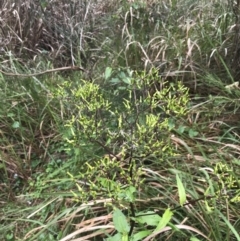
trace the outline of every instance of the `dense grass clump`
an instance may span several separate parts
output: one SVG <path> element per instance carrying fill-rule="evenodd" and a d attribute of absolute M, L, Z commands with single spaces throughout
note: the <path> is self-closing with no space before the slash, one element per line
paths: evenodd
<path fill-rule="evenodd" d="M 215 240 L 240 240 L 240 214 L 239 209 L 240 197 L 239 88 L 239 1 L 196 1 L 190 0 L 168 1 L 114 1 L 37 1 L 29 0 L 22 3 L 14 0 L 5 0 L 0 3 L 1 24 L 0 33 L 0 89 L 1 104 L 0 111 L 0 239 L 9 241 L 22 240 L 52 240 L 56 241 L 79 240 Z"/>

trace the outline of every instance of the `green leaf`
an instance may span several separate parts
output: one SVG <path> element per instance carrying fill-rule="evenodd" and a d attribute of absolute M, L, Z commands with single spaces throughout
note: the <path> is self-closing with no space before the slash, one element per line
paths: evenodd
<path fill-rule="evenodd" d="M 105 80 L 106 80 L 111 76 L 112 72 L 112 68 L 111 67 L 107 67 L 105 70 Z"/>
<path fill-rule="evenodd" d="M 125 73 L 121 71 L 118 75 L 121 79 L 125 79 L 126 78 L 126 74 Z"/>
<path fill-rule="evenodd" d="M 146 231 L 141 231 L 133 235 L 132 239 L 130 240 L 132 241 L 136 241 L 143 240 L 143 238 L 144 238 L 151 234 L 153 232 L 149 230 L 144 230 Z"/>
<path fill-rule="evenodd" d="M 126 87 L 125 86 L 122 86 L 118 87 L 118 90 L 126 90 Z"/>
<path fill-rule="evenodd" d="M 156 231 L 158 231 L 164 228 L 169 222 L 170 221 L 173 214 L 173 213 L 170 209 L 169 207 L 168 210 L 167 208 L 163 215 L 155 230 Z"/>
<path fill-rule="evenodd" d="M 125 216 L 122 212 L 121 210 L 117 209 L 115 209 L 113 215 L 113 221 L 115 228 L 119 233 L 126 234 L 129 232 L 130 228 L 130 227 Z"/>
<path fill-rule="evenodd" d="M 177 173 L 176 176 L 178 190 L 180 205 L 183 206 L 186 201 L 186 194 L 185 189 L 181 180 L 178 175 Z"/>
<path fill-rule="evenodd" d="M 126 234 L 123 234 L 122 237 L 121 241 L 129 241 L 127 232 Z"/>
<path fill-rule="evenodd" d="M 6 240 L 9 241 L 13 241 L 14 239 L 14 235 L 12 233 L 8 233 L 6 236 Z"/>
<path fill-rule="evenodd" d="M 15 121 L 12 126 L 15 130 L 16 129 L 20 127 L 20 123 L 17 121 Z"/>
<path fill-rule="evenodd" d="M 201 241 L 199 239 L 193 236 L 190 238 L 190 241 Z"/>
<path fill-rule="evenodd" d="M 135 198 L 135 197 L 134 193 L 136 192 L 136 188 L 132 186 L 131 186 L 127 188 L 120 192 L 119 192 L 118 196 L 121 200 L 122 199 L 126 200 L 130 202 L 134 202 Z"/>
<path fill-rule="evenodd" d="M 168 120 L 168 124 L 169 130 L 172 130 L 175 126 L 175 122 L 173 118 L 169 118 Z"/>
<path fill-rule="evenodd" d="M 129 85 L 132 83 L 132 79 L 128 77 L 124 78 L 121 80 L 125 83 Z"/>
<path fill-rule="evenodd" d="M 219 215 L 224 221 L 228 227 L 229 227 L 233 234 L 236 238 L 237 241 L 240 241 L 240 238 L 239 231 L 236 230 L 236 229 L 229 221 L 218 209 L 217 211 Z"/>
<path fill-rule="evenodd" d="M 135 196 L 134 193 L 136 192 L 136 188 L 132 186 L 131 186 L 127 188 L 126 191 L 126 200 L 131 201 L 129 202 L 133 202 L 135 200 Z"/>
<path fill-rule="evenodd" d="M 177 131 L 179 134 L 183 134 L 186 128 L 186 126 L 181 126 L 183 125 L 179 126 L 179 129 L 178 127 Z"/>
<path fill-rule="evenodd" d="M 7 117 L 15 117 L 15 114 L 13 113 L 9 113 L 8 112 Z"/>
<path fill-rule="evenodd" d="M 157 226 L 161 219 L 161 217 L 153 212 L 149 212 L 151 211 L 144 213 L 142 212 L 137 214 L 137 215 L 141 215 L 141 216 L 136 218 L 135 220 L 139 223 L 144 224 L 146 224 L 150 226 Z M 149 215 L 152 214 L 154 215 Z M 147 216 L 144 216 L 145 215 Z"/>
<path fill-rule="evenodd" d="M 119 233 L 116 234 L 112 237 L 107 238 L 106 240 L 109 241 L 122 241 L 122 235 Z"/>
<path fill-rule="evenodd" d="M 193 130 L 194 129 L 190 129 L 188 133 L 190 138 L 192 138 L 198 135 L 199 133 L 198 132 Z"/>
<path fill-rule="evenodd" d="M 40 2 L 41 6 L 44 10 L 48 5 L 48 2 L 43 0 L 41 1 Z"/>
<path fill-rule="evenodd" d="M 120 82 L 119 78 L 112 78 L 110 81 L 110 83 L 114 83 L 115 84 L 120 83 Z"/>

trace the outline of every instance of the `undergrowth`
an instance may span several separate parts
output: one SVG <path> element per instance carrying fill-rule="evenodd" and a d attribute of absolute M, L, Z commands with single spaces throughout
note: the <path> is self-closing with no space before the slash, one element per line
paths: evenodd
<path fill-rule="evenodd" d="M 22 240 L 52 240 L 56 241 L 79 240 L 216 240 L 239 240 L 240 221 L 239 204 L 240 197 L 239 166 L 239 92 L 238 74 L 239 56 L 239 1 L 204 1 L 198 2 L 190 0 L 168 1 L 70 1 L 43 1 L 35 2 L 30 0 L 23 2 L 5 0 L 0 3 L 1 20 L 0 37 L 1 64 L 0 75 L 1 101 L 0 116 L 0 224 L 0 239 L 9 241 Z M 34 76 L 40 72 L 44 74 Z"/>

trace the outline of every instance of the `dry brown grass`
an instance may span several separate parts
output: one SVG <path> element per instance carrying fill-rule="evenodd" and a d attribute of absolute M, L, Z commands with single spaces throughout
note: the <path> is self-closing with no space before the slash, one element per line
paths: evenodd
<path fill-rule="evenodd" d="M 1 18 L 0 41 L 1 52 L 7 52 L 11 51 L 23 61 L 29 58 L 33 59 L 40 55 L 47 55 L 49 60 L 53 61 L 56 66 L 76 65 L 76 56 L 82 57 L 83 65 L 86 61 L 85 50 L 89 48 L 89 44 L 96 36 L 99 30 L 95 23 L 104 15 L 104 10 L 109 8 L 109 2 L 100 5 L 95 1 L 83 1 L 69 2 L 56 0 L 49 2 L 44 2 L 40 3 L 30 0 L 22 2 L 5 0 L 1 4 L 0 12 Z"/>
<path fill-rule="evenodd" d="M 224 71 L 223 76 L 228 72 L 228 79 L 238 75 L 238 32 L 238 3 L 232 5 L 232 12 L 236 17 L 235 22 L 227 31 L 222 25 L 231 16 L 223 15 L 214 20 L 214 10 L 212 6 L 219 7 L 215 1 L 210 2 L 205 1 L 201 4 L 197 4 L 192 1 L 180 1 L 176 7 L 172 1 L 124 1 L 120 2 L 115 0 L 107 1 L 97 0 L 93 1 L 74 1 L 54 0 L 50 2 L 37 2 L 33 0 L 24 1 L 24 3 L 14 0 L 5 0 L 1 2 L 0 14 L 1 18 L 0 39 L 0 47 L 2 54 L 3 68 L 12 69 L 11 63 L 7 60 L 10 52 L 14 57 L 27 68 L 35 66 L 41 61 L 50 61 L 54 67 L 59 67 L 81 65 L 90 72 L 97 71 L 102 71 L 104 61 L 118 67 L 123 65 L 132 68 L 147 68 L 158 67 L 162 77 L 183 79 L 192 83 L 188 86 L 194 90 L 199 83 L 199 75 L 205 75 L 203 68 L 219 69 L 219 72 Z M 217 46 L 209 46 L 216 43 L 211 41 L 215 36 L 216 30 L 222 31 L 224 41 Z M 209 42 L 205 53 L 201 46 L 204 41 Z M 211 26 L 208 32 L 210 40 L 207 40 L 203 31 Z M 223 70 L 222 66 L 223 63 L 227 65 Z M 227 56 L 223 56 L 227 50 Z M 199 32 L 203 32 L 201 37 Z"/>

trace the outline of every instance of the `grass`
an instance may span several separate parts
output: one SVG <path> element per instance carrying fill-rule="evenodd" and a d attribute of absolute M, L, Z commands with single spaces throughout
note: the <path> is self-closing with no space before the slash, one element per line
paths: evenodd
<path fill-rule="evenodd" d="M 2 102 L 0 110 L 0 224 L 0 239 L 9 241 L 22 240 L 52 240 L 56 241 L 79 240 L 194 240 L 240 240 L 239 185 L 239 135 L 238 38 L 238 25 L 239 3 L 213 0 L 197 2 L 191 0 L 167 1 L 82 1 L 67 3 L 63 1 L 41 1 L 40 5 L 30 0 L 20 5 L 16 1 L 5 0 L 1 5 L 2 27 L 0 31 L 2 53 L 0 58 L 2 71 L 17 74 L 13 77 L 0 72 L 0 94 Z M 80 65 L 85 71 L 53 72 L 24 78 L 21 74 L 33 74 L 56 68 Z"/>

